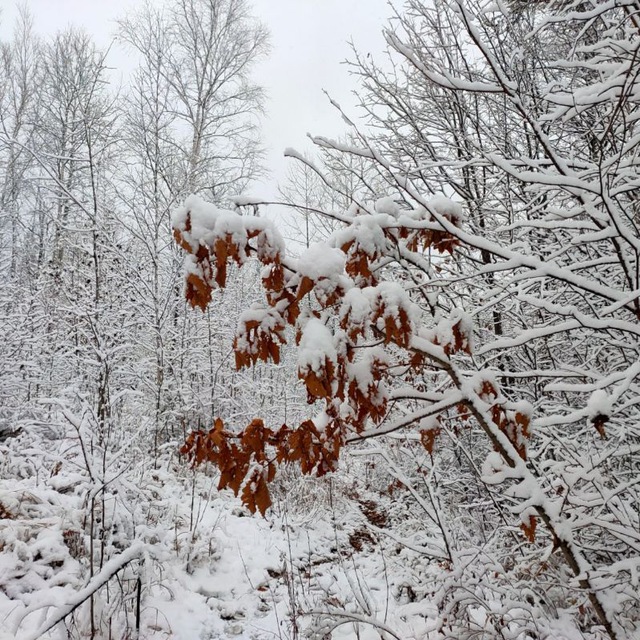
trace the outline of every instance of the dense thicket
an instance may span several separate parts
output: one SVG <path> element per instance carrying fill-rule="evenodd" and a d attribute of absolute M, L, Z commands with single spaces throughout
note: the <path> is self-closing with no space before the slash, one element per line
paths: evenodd
<path fill-rule="evenodd" d="M 1 581 L 3 593 L 16 602 L 33 602 L 33 593 L 51 593 L 76 588 L 108 566 L 108 560 L 137 538 L 162 538 L 156 533 L 139 533 L 161 505 L 149 474 L 177 459 L 177 444 L 191 425 L 209 425 L 213 415 L 244 418 L 261 407 L 283 412 L 278 375 L 235 374 L 225 366 L 231 354 L 227 344 L 240 310 L 252 303 L 254 277 L 248 276 L 204 316 L 187 313 L 182 297 L 181 260 L 171 240 L 169 214 L 189 193 L 199 193 L 226 203 L 264 170 L 258 127 L 263 94 L 251 77 L 254 64 L 267 52 L 267 34 L 242 0 L 186 0 L 127 16 L 119 26 L 118 43 L 136 65 L 121 87 L 107 62 L 108 52 L 98 49 L 89 35 L 73 26 L 47 39 L 37 36 L 27 10 L 21 11 L 11 37 L 0 45 L 0 435 L 2 442 L 2 514 L 8 525 L 0 529 L 0 547 L 10 568 Z M 120 634 L 132 607 L 118 608 L 122 595 L 109 594 L 108 589 L 76 620 L 70 615 L 64 624 L 75 634 Z M 38 551 L 36 541 L 43 521 L 48 519 L 56 544 Z M 25 638 L 29 633 L 20 620 L 8 623 L 7 632 Z M 68 540 L 80 565 L 57 567 L 60 557 L 69 559 Z M 182 529 L 184 517 L 170 510 L 163 516 Z M 194 534 L 193 506 L 185 526 Z M 187 482 L 187 474 L 176 470 L 176 483 Z"/>
<path fill-rule="evenodd" d="M 241 0 L 181 0 L 161 12 L 148 8 L 120 24 L 120 38 L 140 62 L 128 85 L 115 91 L 105 57 L 86 34 L 72 28 L 46 41 L 37 38 L 26 14 L 2 49 L 0 81 L 0 414 L 3 456 L 0 471 L 0 602 L 10 632 L 38 637 L 61 621 L 70 637 L 126 637 L 178 633 L 158 612 L 183 596 L 228 625 L 197 628 L 202 637 L 263 637 L 253 619 L 245 631 L 213 585 L 225 559 L 216 546 L 228 532 L 203 530 L 203 521 L 216 527 L 225 506 L 210 510 L 212 485 L 231 488 L 251 511 L 277 510 L 283 527 L 261 530 L 282 538 L 282 557 L 256 580 L 249 556 L 224 577 L 232 595 L 245 574 L 260 615 L 273 610 L 279 637 L 446 638 L 559 639 L 635 638 L 639 631 L 639 505 L 640 243 L 638 203 L 638 65 L 640 6 L 635 0 L 488 3 L 480 0 L 409 0 L 387 27 L 388 60 L 353 55 L 363 115 L 342 141 L 316 137 L 317 160 L 289 151 L 298 167 L 283 190 L 286 202 L 301 214 L 297 247 L 288 253 L 280 231 L 251 204 L 246 211 L 225 209 L 262 169 L 257 124 L 263 93 L 251 82 L 251 64 L 265 52 L 266 36 Z M 182 448 L 195 463 L 214 462 L 196 474 L 176 452 Z M 303 534 L 289 526 L 289 518 L 310 524 Z"/>
<path fill-rule="evenodd" d="M 346 444 L 383 439 L 369 450 L 426 512 L 424 555 L 446 569 L 417 585 L 421 597 L 437 603 L 436 637 L 467 637 L 479 633 L 501 637 L 631 637 L 638 631 L 638 593 L 634 577 L 638 564 L 638 414 L 640 250 L 637 207 L 637 55 L 639 40 L 637 2 L 486 5 L 478 2 L 408 2 L 386 33 L 394 67 L 387 73 L 364 57 L 353 64 L 363 83 L 362 104 L 374 133 L 356 125 L 351 145 L 316 137 L 319 147 L 363 160 L 385 185 L 376 202 L 356 198 L 347 212 L 325 212 L 342 228 L 295 260 L 250 223 L 243 234 L 226 235 L 233 224 L 226 215 L 191 200 L 174 217 L 176 240 L 196 258 L 189 268 L 187 298 L 203 305 L 227 260 L 243 263 L 254 252 L 262 264 L 266 306 L 246 316 L 235 343 L 238 366 L 274 358 L 286 324 L 296 327 L 298 373 L 319 413 L 296 427 L 269 428 L 251 421 L 236 446 L 220 421 L 212 431 L 193 434 L 186 447 L 196 460 L 213 460 L 222 472 L 220 484 L 240 492 L 249 508 L 265 510 L 276 463 L 297 462 L 304 473 L 322 475 L 334 469 Z M 404 450 L 403 467 L 389 458 Z M 416 442 L 427 451 L 416 458 Z"/>

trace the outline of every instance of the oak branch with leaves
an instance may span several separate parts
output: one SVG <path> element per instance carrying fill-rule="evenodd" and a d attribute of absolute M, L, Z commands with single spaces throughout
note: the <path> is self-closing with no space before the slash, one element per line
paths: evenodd
<path fill-rule="evenodd" d="M 471 352 L 471 323 L 464 313 L 457 310 L 431 330 L 425 329 L 421 311 L 401 283 L 392 280 L 393 268 L 389 261 L 395 250 L 416 251 L 431 247 L 452 252 L 457 240 L 435 224 L 427 208 L 399 214 L 392 202 L 381 200 L 376 215 L 354 215 L 352 223 L 336 234 L 330 244 L 314 244 L 299 259 L 287 258 L 279 232 L 265 219 L 222 211 L 192 196 L 173 218 L 175 240 L 189 253 L 186 265 L 186 296 L 191 305 L 206 309 L 214 287 L 225 287 L 229 261 L 241 266 L 253 255 L 262 263 L 262 282 L 266 304 L 243 313 L 233 347 L 238 369 L 261 361 L 279 363 L 286 327 L 292 327 L 298 349 L 298 376 L 305 383 L 309 404 L 322 403 L 320 413 L 294 428 L 284 425 L 275 431 L 256 418 L 238 434 L 226 430 L 220 418 L 209 432 L 193 431 L 183 449 L 196 463 L 214 462 L 221 471 L 219 487 L 233 489 L 251 511 L 265 513 L 271 503 L 267 484 L 274 478 L 277 464 L 296 461 L 303 473 L 321 476 L 335 469 L 343 446 L 352 438 L 369 437 L 389 415 L 389 404 L 394 398 L 392 379 L 411 379 L 421 372 L 429 360 L 441 368 L 455 352 Z M 491 411 L 499 427 L 523 456 L 529 420 L 526 414 L 495 403 Z M 456 405 L 466 414 L 468 404 L 457 389 L 443 394 L 436 401 L 430 396 L 423 417 Z M 454 203 L 441 197 L 433 202 L 440 214 L 459 225 L 462 210 Z M 421 431 L 426 448 L 433 448 L 438 427 Z M 499 394 L 490 381 L 479 383 L 483 393 Z M 390 278 L 380 277 L 388 270 Z"/>

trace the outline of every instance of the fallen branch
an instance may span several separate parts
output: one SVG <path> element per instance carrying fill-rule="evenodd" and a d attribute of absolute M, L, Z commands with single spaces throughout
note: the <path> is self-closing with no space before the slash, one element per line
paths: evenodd
<path fill-rule="evenodd" d="M 22 637 L 26 640 L 36 640 L 52 629 L 60 622 L 86 601 L 125 566 L 140 556 L 144 548 L 142 542 L 132 546 L 124 552 L 108 561 L 100 572 L 90 580 L 88 584 L 74 595 L 69 602 L 59 607 L 56 613 L 36 631 Z M 55 606 L 56 602 L 45 602 L 41 601 L 36 605 L 31 605 L 23 611 L 15 626 L 14 633 L 18 637 L 18 630 L 24 620 L 28 615 L 45 607 Z"/>

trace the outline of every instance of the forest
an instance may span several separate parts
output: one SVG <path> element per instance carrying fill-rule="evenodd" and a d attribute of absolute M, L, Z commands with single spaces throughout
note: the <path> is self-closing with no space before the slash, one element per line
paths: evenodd
<path fill-rule="evenodd" d="M 260 130 L 268 92 L 253 71 L 269 53 L 269 34 L 246 0 L 174 0 L 145 6 L 120 18 L 116 35 L 137 66 L 121 80 L 90 35 L 74 25 L 50 37 L 39 34 L 25 5 L 0 47 L 0 639 L 245 640 L 633 640 L 640 637 L 640 127 L 640 1 L 631 0 L 403 0 L 382 30 L 387 48 L 373 55 L 353 48 L 348 67 L 358 105 L 352 110 L 330 102 L 348 129 L 342 137 L 312 136 L 313 152 L 286 148 L 289 170 L 275 199 L 247 195 L 255 181 L 270 172 Z"/>

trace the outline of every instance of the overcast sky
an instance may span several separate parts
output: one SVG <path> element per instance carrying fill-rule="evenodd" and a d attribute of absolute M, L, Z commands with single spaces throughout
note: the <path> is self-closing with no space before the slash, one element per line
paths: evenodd
<path fill-rule="evenodd" d="M 256 78 L 267 90 L 269 98 L 264 125 L 264 140 L 269 152 L 268 161 L 276 179 L 282 177 L 285 163 L 281 154 L 286 147 L 293 147 L 301 151 L 308 147 L 306 133 L 335 136 L 345 130 L 343 124 L 321 91 L 325 89 L 344 107 L 352 111 L 354 102 L 351 93 L 354 83 L 342 61 L 351 56 L 348 41 L 353 40 L 360 51 L 376 56 L 385 47 L 381 31 L 392 12 L 386 0 L 252 0 L 254 14 L 266 24 L 271 34 L 271 51 L 269 57 L 256 69 Z M 142 4 L 144 0 L 28 0 L 27 4 L 35 19 L 36 31 L 43 35 L 53 34 L 71 24 L 83 27 L 92 35 L 99 46 L 108 46 L 115 32 L 115 20 Z M 10 0 L 1 0 L 0 33 L 4 38 L 9 34 L 17 6 Z M 129 58 L 115 47 L 110 60 L 111 65 L 126 69 Z M 254 188 L 256 192 L 274 193 L 272 179 L 266 186 Z"/>

